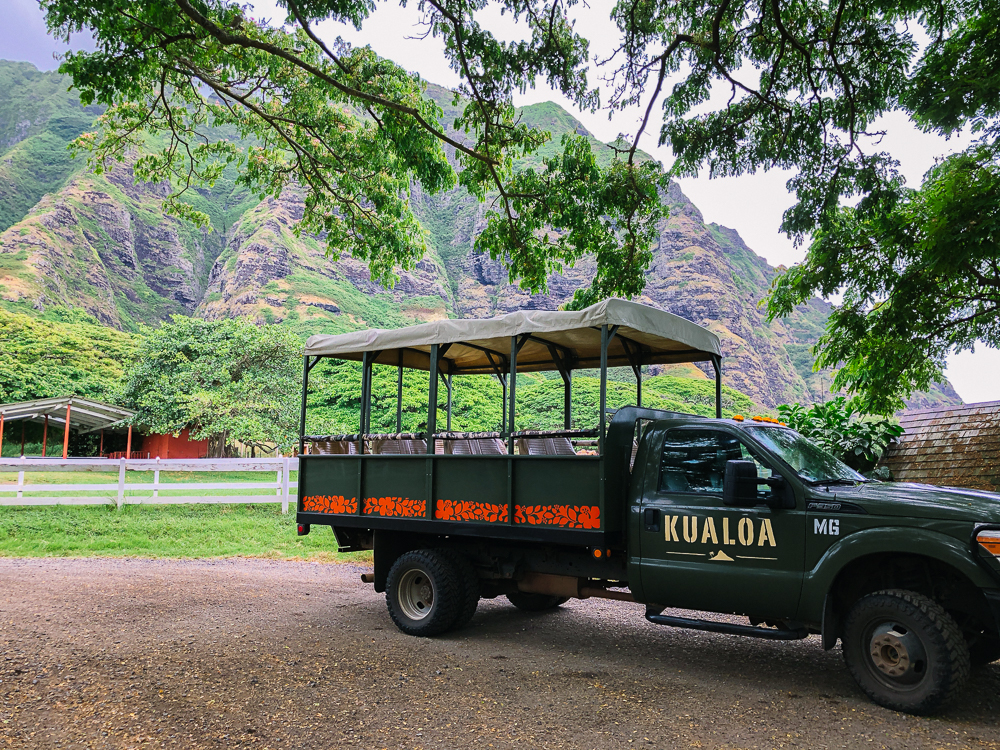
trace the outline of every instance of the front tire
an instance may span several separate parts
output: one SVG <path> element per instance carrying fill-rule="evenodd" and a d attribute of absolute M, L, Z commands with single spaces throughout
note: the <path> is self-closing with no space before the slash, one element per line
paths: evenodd
<path fill-rule="evenodd" d="M 388 574 L 386 600 L 390 617 L 399 629 L 409 635 L 428 637 L 446 632 L 454 626 L 462 604 L 464 591 L 458 572 L 451 557 L 438 550 L 416 550 L 404 554 L 395 561 Z"/>
<path fill-rule="evenodd" d="M 863 597 L 856 602 L 846 617 L 843 638 L 843 651 L 846 664 L 862 690 L 876 703 L 890 709 L 913 714 L 930 713 L 954 697 L 967 681 L 970 671 L 969 650 L 959 626 L 938 603 L 923 595 L 903 590 L 884 590 Z"/>

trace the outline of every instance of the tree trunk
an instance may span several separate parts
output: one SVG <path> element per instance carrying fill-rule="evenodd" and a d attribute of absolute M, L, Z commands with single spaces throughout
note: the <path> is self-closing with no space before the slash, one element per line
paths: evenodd
<path fill-rule="evenodd" d="M 212 458 L 226 458 L 227 439 L 228 435 L 226 431 L 214 435 L 209 438 L 208 447 L 208 456 Z"/>

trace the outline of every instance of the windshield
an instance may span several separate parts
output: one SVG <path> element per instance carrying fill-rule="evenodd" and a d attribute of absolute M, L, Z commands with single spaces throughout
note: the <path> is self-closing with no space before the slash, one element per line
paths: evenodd
<path fill-rule="evenodd" d="M 818 446 L 791 429 L 766 426 L 748 426 L 748 431 L 752 430 L 753 437 L 792 467 L 800 477 L 810 482 L 853 481 L 863 482 L 867 480 L 863 476 Z"/>

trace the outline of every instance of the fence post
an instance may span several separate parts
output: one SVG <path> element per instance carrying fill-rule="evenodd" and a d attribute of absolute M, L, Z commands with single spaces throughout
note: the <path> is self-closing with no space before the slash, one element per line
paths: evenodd
<path fill-rule="evenodd" d="M 24 470 L 18 471 L 18 482 L 17 499 L 23 499 L 24 474 Z"/>
<path fill-rule="evenodd" d="M 159 465 L 160 458 L 158 455 L 156 459 L 157 467 L 154 472 L 154 485 L 153 496 L 154 498 L 158 497 L 158 487 L 160 474 Z"/>
<path fill-rule="evenodd" d="M 120 461 L 118 485 L 116 506 L 120 510 L 124 502 L 125 477 L 126 467 L 126 459 L 121 457 Z"/>
<path fill-rule="evenodd" d="M 280 467 L 276 473 L 276 492 L 275 490 L 277 496 L 282 496 L 282 470 Z"/>
<path fill-rule="evenodd" d="M 282 493 L 283 497 L 282 510 L 282 514 L 287 514 L 289 505 L 289 480 L 290 472 L 289 467 L 290 463 L 290 459 L 284 457 L 283 462 L 283 472 Z"/>

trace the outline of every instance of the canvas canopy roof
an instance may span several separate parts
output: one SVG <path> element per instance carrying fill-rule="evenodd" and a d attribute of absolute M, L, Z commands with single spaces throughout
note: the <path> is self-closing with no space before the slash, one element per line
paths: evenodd
<path fill-rule="evenodd" d="M 560 365 L 573 369 L 600 367 L 602 326 L 617 327 L 617 332 L 608 349 L 608 367 L 708 361 L 721 356 L 719 337 L 710 331 L 674 314 L 641 304 L 618 299 L 609 299 L 580 311 L 521 311 L 492 319 L 441 320 L 394 330 L 373 329 L 337 335 L 314 335 L 306 342 L 305 355 L 361 360 L 364 352 L 377 352 L 374 363 L 429 370 L 431 344 L 441 344 L 440 369 L 445 373 L 494 373 L 497 366 L 508 364 L 511 348 L 511 337 L 518 337 L 517 371 L 525 372 L 561 369 Z"/>
<path fill-rule="evenodd" d="M 125 427 L 121 423 L 133 417 L 135 412 L 101 402 L 78 397 L 61 397 L 13 403 L 0 404 L 0 410 L 5 422 L 24 420 L 35 422 L 44 422 L 46 416 L 49 416 L 49 424 L 53 426 L 64 425 L 67 412 L 67 406 L 71 406 L 70 413 L 71 430 L 78 430 L 84 433 L 106 428 Z"/>

